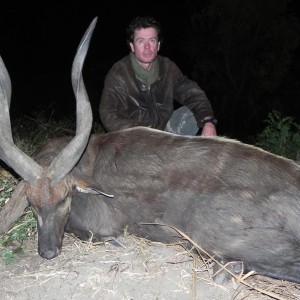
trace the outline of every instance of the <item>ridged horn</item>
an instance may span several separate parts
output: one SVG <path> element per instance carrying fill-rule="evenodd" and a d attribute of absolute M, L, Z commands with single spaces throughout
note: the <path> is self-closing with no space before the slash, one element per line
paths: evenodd
<path fill-rule="evenodd" d="M 0 158 L 17 173 L 24 179 L 29 182 L 33 182 L 37 179 L 42 176 L 43 168 L 36 163 L 32 158 L 22 151 L 14 144 L 12 134 L 10 117 L 9 110 L 11 98 L 11 81 L 8 73 L 4 63 L 0 56 L 0 107 L 1 105 L 0 114 Z"/>
<path fill-rule="evenodd" d="M 91 107 L 86 90 L 82 76 L 82 70 L 83 66 L 89 46 L 92 34 L 96 25 L 97 16 L 91 23 L 84 35 L 79 45 L 73 62 L 72 71 L 72 83 L 73 89 L 76 99 L 76 135 L 69 143 L 53 160 L 47 171 L 47 177 L 52 179 L 53 186 L 69 173 L 79 160 L 87 145 L 92 127 L 93 116 Z"/>

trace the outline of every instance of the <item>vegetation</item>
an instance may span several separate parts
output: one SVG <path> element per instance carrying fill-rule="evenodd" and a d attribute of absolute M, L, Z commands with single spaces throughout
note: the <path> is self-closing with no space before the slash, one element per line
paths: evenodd
<path fill-rule="evenodd" d="M 22 242 L 35 234 L 36 221 L 30 208 L 28 207 L 22 216 L 4 236 L 0 237 L 0 242 L 1 244 L 0 249 L 3 248 L 4 250 L 2 256 L 6 263 L 12 263 L 15 253 L 21 251 Z M 16 178 L 4 169 L 0 167 L 0 209 L 4 206 L 6 202 L 11 196 L 18 182 Z"/>
<path fill-rule="evenodd" d="M 218 133 L 245 141 L 248 137 L 255 134 L 263 129 L 263 121 L 268 113 L 274 109 L 283 112 L 287 115 L 293 115 L 297 114 L 298 105 L 295 99 L 299 93 L 298 82 L 299 66 L 295 60 L 296 50 L 299 46 L 300 28 L 298 19 L 293 16 L 293 9 L 289 0 L 276 1 L 272 0 L 230 0 L 191 1 L 186 0 L 190 13 L 190 25 L 186 35 L 186 54 L 193 63 L 191 72 L 194 78 L 206 92 L 213 105 L 215 113 L 219 120 Z"/>
<path fill-rule="evenodd" d="M 257 135 L 255 144 L 260 147 L 275 154 L 289 158 L 299 162 L 300 146 L 300 125 L 295 122 L 294 118 L 290 117 L 283 117 L 281 113 L 277 111 L 272 111 L 268 116 L 265 122 L 267 126 L 261 133 Z"/>

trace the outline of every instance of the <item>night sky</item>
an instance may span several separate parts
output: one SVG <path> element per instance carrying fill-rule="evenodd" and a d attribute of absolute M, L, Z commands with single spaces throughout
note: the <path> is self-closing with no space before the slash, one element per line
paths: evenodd
<path fill-rule="evenodd" d="M 149 14 L 161 21 L 164 37 L 160 53 L 174 60 L 183 72 L 190 77 L 191 67 L 192 62 L 186 57 L 182 50 L 185 33 L 189 28 L 189 14 L 186 1 L 178 1 L 172 3 L 160 1 L 131 1 L 127 3 L 123 1 L 102 1 L 96 4 L 91 1 L 73 1 L 68 4 L 54 5 L 51 1 L 49 5 L 44 4 L 22 8 L 16 5 L 11 8 L 1 9 L 0 16 L 0 54 L 6 65 L 12 81 L 12 96 L 11 113 L 27 114 L 51 105 L 55 113 L 75 113 L 75 100 L 71 85 L 71 66 L 78 45 L 82 36 L 92 20 L 97 16 L 98 20 L 84 67 L 84 79 L 93 108 L 95 121 L 99 118 L 97 110 L 103 85 L 104 77 L 114 62 L 128 54 L 129 50 L 125 41 L 125 31 L 128 24 L 134 16 Z M 299 1 L 295 0 L 293 7 L 299 14 Z M 210 0 L 197 1 L 205 3 Z"/>
<path fill-rule="evenodd" d="M 131 4 L 119 4 L 115 1 L 96 5 L 82 0 L 80 5 L 70 5 L 50 6 L 41 8 L 37 7 L 24 9 L 16 8 L 0 11 L 0 54 L 3 59 L 11 78 L 12 84 L 12 100 L 11 109 L 12 113 L 17 111 L 25 114 L 48 104 L 53 104 L 55 110 L 75 111 L 75 100 L 71 85 L 71 66 L 78 45 L 82 36 L 92 20 L 97 16 L 98 19 L 84 67 L 84 79 L 92 105 L 97 109 L 105 75 L 114 62 L 128 54 L 129 50 L 126 44 L 125 30 L 128 24 L 135 16 L 148 14 L 152 15 L 161 21 L 164 33 L 164 44 L 160 53 L 168 56 L 176 61 L 185 62 L 178 50 L 178 37 L 181 33 L 186 19 L 184 6 L 175 4 L 170 7 L 164 4 L 151 6 L 131 1 Z M 94 118 L 98 118 L 97 111 Z"/>

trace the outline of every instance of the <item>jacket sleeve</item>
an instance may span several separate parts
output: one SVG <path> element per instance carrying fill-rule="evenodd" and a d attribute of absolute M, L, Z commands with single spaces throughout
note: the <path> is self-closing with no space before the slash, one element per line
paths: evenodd
<path fill-rule="evenodd" d="M 173 80 L 174 84 L 173 88 L 174 92 L 174 97 L 177 101 L 183 105 L 187 106 L 193 113 L 195 117 L 200 128 L 203 126 L 202 121 L 205 117 L 209 116 L 213 117 L 214 113 L 210 102 L 207 97 L 205 93 L 196 82 L 191 80 L 184 76 L 178 67 L 173 62 L 172 69 L 172 73 L 174 77 Z"/>
<path fill-rule="evenodd" d="M 108 131 L 113 131 L 126 128 L 134 127 L 140 125 L 136 121 L 132 120 L 125 115 L 127 105 L 126 101 L 127 95 L 127 86 L 125 81 L 122 77 L 117 75 L 117 71 L 116 73 L 112 68 L 107 75 L 105 79 L 104 87 L 102 93 L 100 101 L 99 110 L 101 121 L 104 127 Z"/>

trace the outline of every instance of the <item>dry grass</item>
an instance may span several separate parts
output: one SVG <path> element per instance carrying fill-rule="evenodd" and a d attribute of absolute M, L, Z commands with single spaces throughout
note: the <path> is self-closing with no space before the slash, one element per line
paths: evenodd
<path fill-rule="evenodd" d="M 300 286 L 296 284 L 272 279 L 252 274 L 241 280 L 234 278 L 226 285 L 216 285 L 212 279 L 212 267 L 215 262 L 211 259 L 204 259 L 185 249 L 180 245 L 169 245 L 153 242 L 133 236 L 122 236 L 120 247 L 112 246 L 109 242 L 99 243 L 84 242 L 66 234 L 62 253 L 56 259 L 49 261 L 40 258 L 36 251 L 36 240 L 32 239 L 26 241 L 23 246 L 23 252 L 16 256 L 13 264 L 7 265 L 3 260 L 0 266 L 0 279 L 2 283 L 0 290 L 3 299 L 143 299 L 223 299 L 247 300 L 268 299 L 300 299 Z"/>

